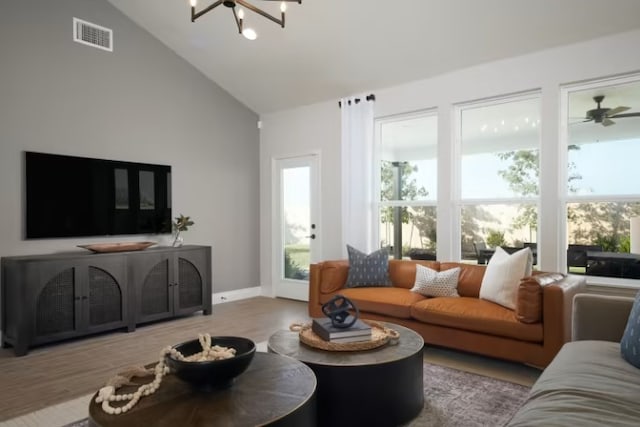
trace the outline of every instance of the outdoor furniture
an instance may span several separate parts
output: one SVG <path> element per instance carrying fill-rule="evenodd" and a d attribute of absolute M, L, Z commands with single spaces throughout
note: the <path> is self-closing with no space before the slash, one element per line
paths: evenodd
<path fill-rule="evenodd" d="M 587 251 L 595 252 L 604 250 L 601 246 L 597 245 L 591 245 L 569 244 L 567 251 L 567 269 L 569 270 L 570 267 L 582 267 L 587 269 L 588 265 L 588 260 Z"/>
<path fill-rule="evenodd" d="M 435 261 L 436 259 L 436 254 L 432 251 L 425 249 L 411 248 L 408 253 L 411 260 L 430 260 Z"/>
<path fill-rule="evenodd" d="M 537 243 L 523 243 L 523 247 L 517 247 L 501 246 L 501 248 L 507 252 L 507 253 L 512 254 L 516 252 L 525 248 L 529 247 L 532 253 L 533 259 L 533 265 L 537 265 Z"/>
<path fill-rule="evenodd" d="M 494 249 L 488 249 L 484 241 L 479 242 L 474 242 L 473 244 L 476 252 L 477 260 L 478 264 L 486 264 L 493 255 L 495 251 Z"/>
<path fill-rule="evenodd" d="M 586 271 L 586 275 L 628 278 L 636 279 L 640 278 L 640 255 L 628 253 L 594 251 L 586 251 L 587 262 Z"/>
<path fill-rule="evenodd" d="M 531 249 L 533 257 L 533 265 L 537 265 L 537 243 L 525 242 L 524 244 L 523 242 L 523 247 L 528 247 Z"/>
<path fill-rule="evenodd" d="M 488 249 L 484 241 L 479 242 L 475 242 L 473 243 L 476 254 L 478 260 L 478 264 L 486 264 L 491 258 L 495 252 L 495 249 Z M 506 253 L 512 254 L 524 248 L 529 247 L 531 250 L 533 257 L 533 265 L 537 265 L 537 243 L 524 243 L 522 247 L 500 246 Z"/>

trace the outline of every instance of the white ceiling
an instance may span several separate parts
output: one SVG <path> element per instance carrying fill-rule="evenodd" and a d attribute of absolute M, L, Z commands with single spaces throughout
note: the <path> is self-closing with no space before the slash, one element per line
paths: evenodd
<path fill-rule="evenodd" d="M 481 63 L 640 28 L 640 0 L 424 0 L 303 0 L 302 4 L 288 3 L 285 29 L 251 12 L 246 13 L 245 24 L 256 29 L 258 40 L 250 41 L 239 35 L 230 10 L 222 5 L 191 24 L 189 0 L 107 0 L 251 109 L 260 114 L 343 97 L 425 78 Z M 279 3 L 275 1 L 247 0 L 275 15 L 279 15 Z M 211 4 L 214 0 L 198 0 L 198 10 Z"/>

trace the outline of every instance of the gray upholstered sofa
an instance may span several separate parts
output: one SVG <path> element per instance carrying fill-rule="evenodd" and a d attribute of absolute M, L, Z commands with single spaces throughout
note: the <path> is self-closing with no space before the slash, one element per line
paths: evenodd
<path fill-rule="evenodd" d="M 572 342 L 566 343 L 534 385 L 526 402 L 509 422 L 507 426 L 578 426 L 582 427 L 597 426 L 640 426 L 640 370 L 623 359 L 620 352 L 620 343 L 633 302 L 633 298 L 617 297 L 588 294 L 577 294 L 574 300 Z"/>

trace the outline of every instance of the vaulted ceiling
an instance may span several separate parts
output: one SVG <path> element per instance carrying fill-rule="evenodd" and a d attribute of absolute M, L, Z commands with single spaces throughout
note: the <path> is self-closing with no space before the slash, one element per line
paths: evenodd
<path fill-rule="evenodd" d="M 191 23 L 189 0 L 108 0 L 115 6 L 256 113 L 267 113 L 387 87 L 425 78 L 481 63 L 640 28 L 640 1 L 636 0 L 439 0 L 303 0 L 302 4 L 288 3 L 285 29 L 251 12 L 246 12 L 245 23 L 256 30 L 259 39 L 250 41 L 239 35 L 230 10 L 222 5 Z M 275 15 L 279 15 L 279 3 L 274 1 L 246 0 Z M 214 0 L 198 0 L 198 10 L 210 5 Z"/>

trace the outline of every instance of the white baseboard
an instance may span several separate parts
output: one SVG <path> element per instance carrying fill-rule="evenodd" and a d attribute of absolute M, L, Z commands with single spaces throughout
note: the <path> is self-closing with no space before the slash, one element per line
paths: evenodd
<path fill-rule="evenodd" d="M 250 298 L 262 295 L 261 287 L 257 287 L 245 288 L 232 291 L 222 292 L 213 294 L 213 305 L 218 304 Z"/>

